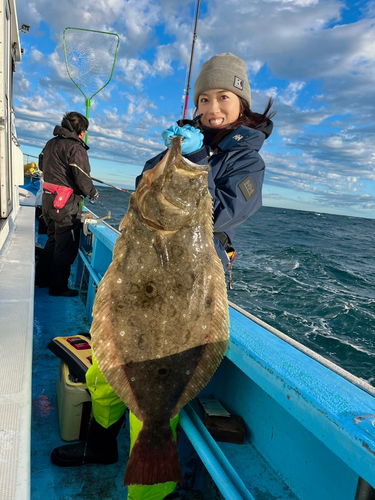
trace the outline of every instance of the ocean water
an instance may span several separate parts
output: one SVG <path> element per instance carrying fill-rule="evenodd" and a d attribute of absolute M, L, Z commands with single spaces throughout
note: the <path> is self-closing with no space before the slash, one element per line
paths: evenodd
<path fill-rule="evenodd" d="M 237 229 L 234 245 L 239 255 L 234 265 L 233 272 L 234 289 L 229 291 L 229 299 L 254 315 L 350 372 L 375 386 L 375 220 L 302 211 L 263 207 Z M 106 209 L 112 212 L 110 224 L 117 228 L 128 207 L 129 195 L 111 188 L 99 187 L 100 199 L 95 204 L 87 203 L 88 208 L 99 215 L 104 215 Z"/>

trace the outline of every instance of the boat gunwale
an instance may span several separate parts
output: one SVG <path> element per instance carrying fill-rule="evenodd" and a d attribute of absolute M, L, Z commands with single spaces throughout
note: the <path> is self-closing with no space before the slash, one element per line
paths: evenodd
<path fill-rule="evenodd" d="M 375 398 L 375 388 L 365 380 L 360 378 L 349 372 L 335 363 L 316 352 L 289 336 L 257 317 L 247 311 L 240 306 L 230 301 L 228 301 L 229 306 L 258 325 L 288 344 L 322 365 L 326 368 L 335 373 L 365 392 Z M 122 233 L 103 220 L 99 223 L 102 224 L 112 231 L 119 235 Z M 95 213 L 86 207 L 84 208 L 95 217 L 99 218 Z M 94 235 L 95 231 L 91 231 Z M 93 229 L 91 225 L 90 230 Z"/>
<path fill-rule="evenodd" d="M 228 301 L 229 305 L 235 310 L 243 315 L 258 325 L 288 344 L 297 349 L 333 372 L 340 376 L 360 389 L 361 389 L 373 397 L 375 397 L 375 387 L 371 386 L 369 383 L 349 372 L 332 361 L 319 354 L 272 326 L 230 301 Z"/>

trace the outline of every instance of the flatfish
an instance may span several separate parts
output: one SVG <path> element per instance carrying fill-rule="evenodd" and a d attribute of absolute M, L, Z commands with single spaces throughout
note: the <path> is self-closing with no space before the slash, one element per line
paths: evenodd
<path fill-rule="evenodd" d="M 176 444 L 169 422 L 210 380 L 225 354 L 229 338 L 229 319 L 226 286 L 223 268 L 214 248 L 213 237 L 212 201 L 207 182 L 209 167 L 194 164 L 181 156 L 181 137 L 172 139 L 170 148 L 160 163 L 145 173 L 136 191 L 131 195 L 128 210 L 119 226 L 122 231 L 114 247 L 113 260 L 99 286 L 93 309 L 92 337 L 94 354 L 108 383 L 134 414 L 143 424 L 130 456 L 123 483 L 149 485 L 171 481 L 182 482 L 182 476 Z"/>

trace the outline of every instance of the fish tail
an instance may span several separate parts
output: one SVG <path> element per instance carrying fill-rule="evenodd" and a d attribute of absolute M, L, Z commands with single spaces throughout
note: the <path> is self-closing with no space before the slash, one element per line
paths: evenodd
<path fill-rule="evenodd" d="M 144 429 L 141 430 L 131 452 L 125 473 L 124 480 L 124 486 L 136 484 L 139 485 L 151 485 L 160 483 L 173 482 L 182 483 L 182 473 L 177 450 L 177 444 L 174 438 L 171 428 L 167 429 L 164 428 L 157 431 L 159 435 L 159 441 L 155 443 L 155 436 L 152 430 Z"/>

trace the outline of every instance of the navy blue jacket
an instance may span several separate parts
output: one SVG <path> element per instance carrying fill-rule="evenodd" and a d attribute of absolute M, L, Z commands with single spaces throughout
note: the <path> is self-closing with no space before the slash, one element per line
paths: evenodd
<path fill-rule="evenodd" d="M 203 146 L 200 150 L 184 156 L 194 163 L 207 164 L 211 167 L 208 177 L 208 187 L 213 199 L 214 233 L 225 233 L 228 237 L 230 247 L 233 243 L 234 229 L 259 209 L 262 205 L 262 187 L 264 178 L 265 164 L 259 153 L 265 139 L 271 134 L 273 125 L 269 120 L 254 129 L 242 125 L 232 132 L 219 143 L 218 152 L 213 153 L 208 146 Z M 166 150 L 145 163 L 142 174 L 136 178 L 136 187 L 137 187 L 145 171 L 152 169 L 165 156 Z M 215 235 L 215 247 L 225 269 L 227 269 L 229 260 L 222 244 Z"/>

